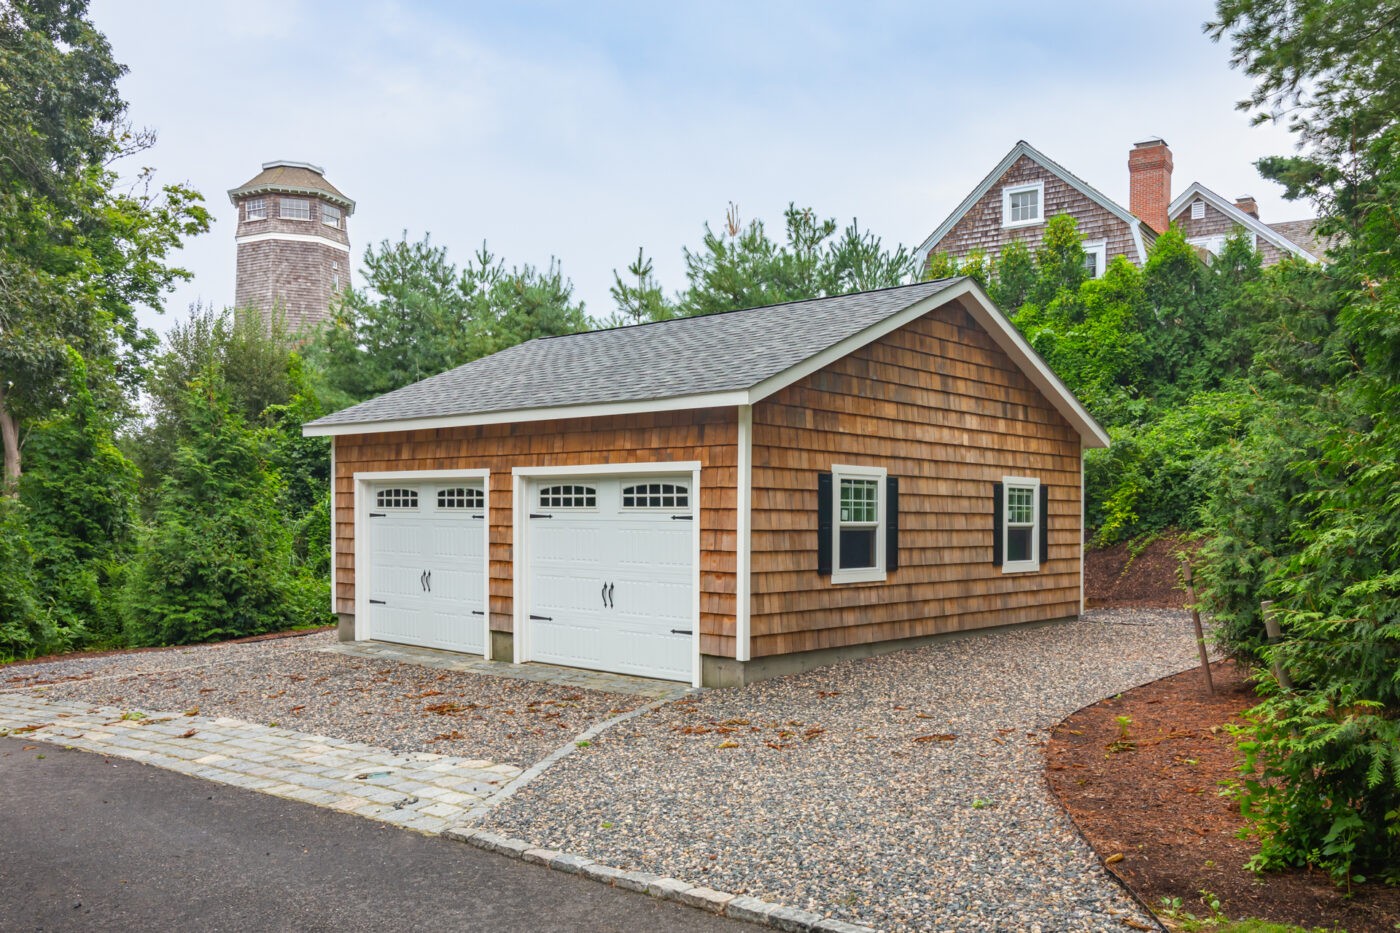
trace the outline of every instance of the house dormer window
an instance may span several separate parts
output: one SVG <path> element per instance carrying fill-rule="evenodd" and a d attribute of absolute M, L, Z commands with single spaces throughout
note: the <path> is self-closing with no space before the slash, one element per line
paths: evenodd
<path fill-rule="evenodd" d="M 261 198 L 253 198 L 245 201 L 245 220 L 249 221 L 266 219 L 267 215 L 267 211 L 265 199 Z"/>
<path fill-rule="evenodd" d="M 300 220 L 310 220 L 311 216 L 310 203 L 308 199 L 282 197 L 280 201 L 280 210 L 279 215 L 281 219 Z"/>
<path fill-rule="evenodd" d="M 1002 190 L 1003 227 L 1015 227 L 1035 225 L 1043 222 L 1044 182 L 1033 183 L 1006 187 Z"/>
<path fill-rule="evenodd" d="M 342 219 L 342 213 L 340 208 L 336 206 L 328 204 L 321 204 L 321 219 L 323 224 L 329 226 L 336 228 L 340 228 Z"/>

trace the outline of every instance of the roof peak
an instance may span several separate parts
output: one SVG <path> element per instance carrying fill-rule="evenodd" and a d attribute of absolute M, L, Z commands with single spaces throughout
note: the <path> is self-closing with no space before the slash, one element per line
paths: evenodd
<path fill-rule="evenodd" d="M 262 163 L 262 169 L 267 170 L 280 167 L 297 168 L 307 169 L 320 175 L 324 176 L 325 170 L 323 167 L 309 162 L 289 160 L 275 160 Z"/>

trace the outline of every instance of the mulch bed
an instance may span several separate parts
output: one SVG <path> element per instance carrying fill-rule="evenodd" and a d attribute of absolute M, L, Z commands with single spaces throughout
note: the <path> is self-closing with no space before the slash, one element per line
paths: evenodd
<path fill-rule="evenodd" d="M 1215 696 L 1207 694 L 1198 668 L 1145 685 L 1079 711 L 1057 727 L 1047 748 L 1047 775 L 1052 789 L 1102 861 L 1121 854 L 1121 860 L 1107 867 L 1147 904 L 1158 908 L 1163 898 L 1181 898 L 1183 910 L 1204 916 L 1201 891 L 1214 893 L 1230 918 L 1252 917 L 1313 927 L 1335 925 L 1351 933 L 1395 930 L 1400 921 L 1400 889 L 1366 884 L 1347 899 L 1324 874 L 1302 870 L 1258 876 L 1242 866 L 1257 850 L 1257 843 L 1236 836 L 1244 824 L 1237 804 L 1218 795 L 1219 782 L 1236 777 L 1235 739 L 1221 726 L 1241 721 L 1240 714 L 1256 702 L 1245 676 L 1231 661 L 1214 665 Z M 1119 716 L 1129 716 L 1133 749 L 1114 752 L 1107 748 L 1120 737 Z"/>
<path fill-rule="evenodd" d="M 1155 539 L 1134 556 L 1127 541 L 1107 548 L 1086 550 L 1084 582 L 1086 599 L 1089 607 L 1158 608 L 1182 609 L 1189 601 L 1185 591 L 1178 582 L 1179 552 L 1194 549 L 1188 539 L 1179 534 L 1166 534 Z"/>

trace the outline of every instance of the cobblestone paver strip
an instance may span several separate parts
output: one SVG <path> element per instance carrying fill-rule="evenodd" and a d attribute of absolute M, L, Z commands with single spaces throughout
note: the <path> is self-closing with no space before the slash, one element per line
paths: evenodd
<path fill-rule="evenodd" d="M 521 774 L 521 768 L 489 761 L 422 753 L 399 755 L 367 745 L 227 718 L 141 712 L 46 699 L 25 693 L 0 693 L 0 733 L 131 759 L 205 779 L 335 809 L 430 834 L 464 823 L 467 813 Z"/>

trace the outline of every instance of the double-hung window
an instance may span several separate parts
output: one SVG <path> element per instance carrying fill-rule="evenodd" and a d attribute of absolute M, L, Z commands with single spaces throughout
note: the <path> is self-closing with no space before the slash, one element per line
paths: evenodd
<path fill-rule="evenodd" d="M 338 206 L 322 203 L 320 206 L 321 216 L 321 220 L 324 225 L 336 228 L 340 228 L 342 220 L 342 211 Z"/>
<path fill-rule="evenodd" d="M 832 520 L 829 528 L 822 528 L 820 532 L 829 536 L 831 579 L 833 583 L 876 582 L 886 580 L 888 566 L 887 553 L 891 508 L 887 472 L 884 468 L 836 465 L 832 467 L 828 506 Z"/>
<path fill-rule="evenodd" d="M 1089 277 L 1094 279 L 1103 277 L 1106 267 L 1106 241 L 1101 240 L 1082 244 L 1085 258 L 1085 267 Z"/>
<path fill-rule="evenodd" d="M 279 199 L 279 215 L 280 219 L 303 220 L 310 220 L 311 216 L 310 201 L 306 199 L 283 197 Z"/>
<path fill-rule="evenodd" d="M 996 553 L 1004 573 L 1039 571 L 1044 556 L 1045 541 L 1045 500 L 1044 489 L 1038 479 L 1019 477 L 1006 477 L 997 486 L 998 506 L 995 510 L 998 520 Z"/>
<path fill-rule="evenodd" d="M 1035 182 L 1029 184 L 1009 186 L 1002 189 L 1002 227 L 1030 226 L 1044 222 L 1044 182 Z"/>
<path fill-rule="evenodd" d="M 267 213 L 266 202 L 264 198 L 252 198 L 245 201 L 244 205 L 245 213 L 245 220 L 249 221 L 266 219 Z"/>

